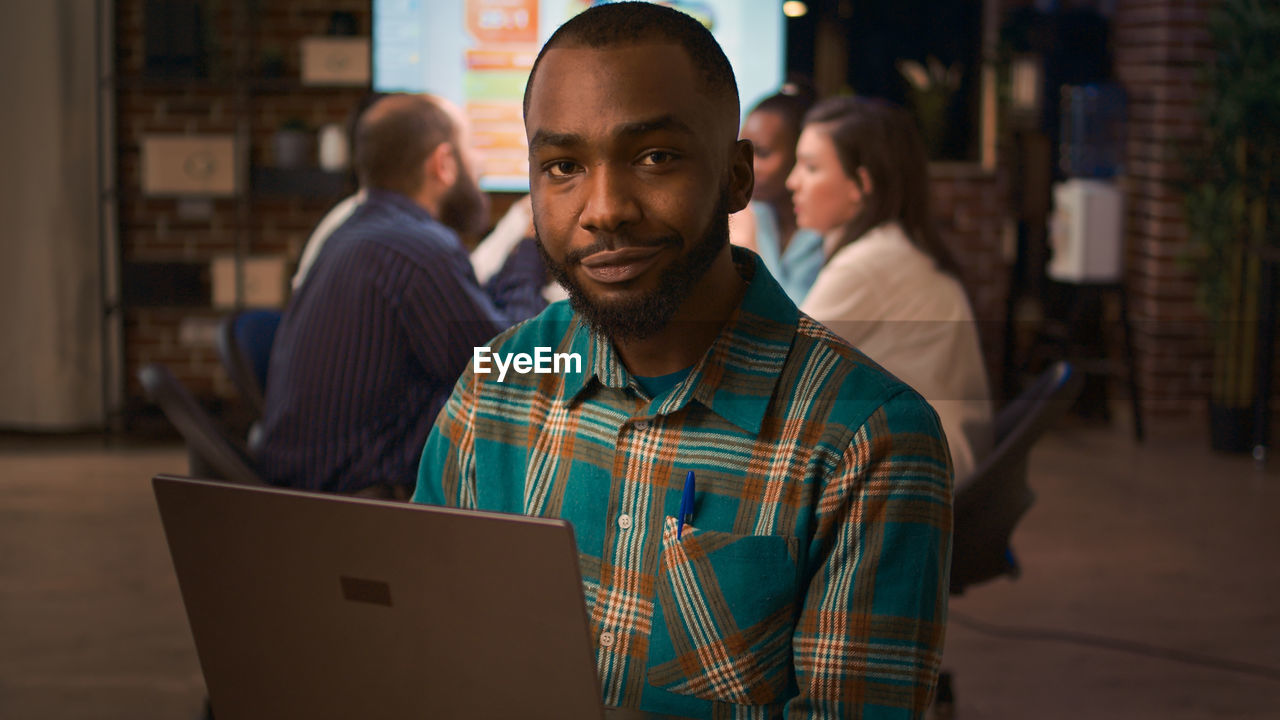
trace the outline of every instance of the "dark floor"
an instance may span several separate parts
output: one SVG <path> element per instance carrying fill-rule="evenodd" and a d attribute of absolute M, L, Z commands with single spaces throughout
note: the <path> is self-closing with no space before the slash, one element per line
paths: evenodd
<path fill-rule="evenodd" d="M 1199 424 L 1153 424 L 1146 445 L 1135 447 L 1122 417 L 1112 428 L 1069 420 L 1041 443 L 1031 461 L 1038 501 L 1015 534 L 1015 548 L 1025 571 L 1019 580 L 997 580 L 953 600 L 945 664 L 954 673 L 958 718 L 965 720 L 1280 718 L 1280 467 L 1257 473 L 1250 459 L 1208 452 Z M 153 473 L 186 469 L 182 450 L 165 446 L 107 446 L 90 438 L 54 443 L 8 439 L 0 445 L 0 719 L 77 718 L 186 719 L 195 717 L 204 690 L 148 482 Z"/>
<path fill-rule="evenodd" d="M 944 665 L 954 670 L 959 716 L 967 720 L 1027 718 L 1120 719 L 1280 718 L 1280 469 L 1274 459 L 1266 472 L 1257 471 L 1251 458 L 1211 454 L 1198 424 L 1155 428 L 1144 446 L 1135 446 L 1122 425 L 1113 430 L 1075 426 L 1059 429 L 1034 451 L 1031 472 L 1038 500 L 1015 533 L 1014 546 L 1025 572 L 1019 580 L 997 580 L 954 600 Z M 1126 643 L 1142 646 L 1125 652 L 1105 647 Z M 1061 635 L 1088 635 L 1066 643 Z"/>

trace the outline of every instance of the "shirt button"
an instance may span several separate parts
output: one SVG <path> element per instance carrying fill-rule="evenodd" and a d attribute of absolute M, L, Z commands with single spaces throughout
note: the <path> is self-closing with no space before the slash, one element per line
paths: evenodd
<path fill-rule="evenodd" d="M 621 529 L 626 530 L 631 528 L 632 524 L 632 520 L 630 516 L 626 514 L 621 514 L 618 519 L 618 525 Z"/>
<path fill-rule="evenodd" d="M 608 648 L 612 647 L 615 641 L 615 637 L 613 633 L 605 631 L 601 634 L 599 640 L 601 647 Z"/>
<path fill-rule="evenodd" d="M 635 428 L 642 431 L 648 429 L 650 425 L 650 421 L 642 420 L 635 423 Z"/>

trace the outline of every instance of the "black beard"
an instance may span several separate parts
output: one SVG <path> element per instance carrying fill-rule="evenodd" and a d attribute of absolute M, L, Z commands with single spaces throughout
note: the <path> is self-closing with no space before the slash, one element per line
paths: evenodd
<path fill-rule="evenodd" d="M 619 302 L 595 303 L 570 275 L 569 266 L 578 264 L 581 258 L 605 246 L 602 239 L 599 248 L 591 248 L 571 254 L 564 263 L 559 263 L 549 256 L 539 235 L 536 244 L 550 274 L 568 292 L 570 305 L 593 332 L 615 341 L 648 339 L 664 329 L 729 241 L 728 192 L 722 189 L 707 229 L 688 252 L 673 263 L 663 274 L 658 287 L 640 297 Z M 672 236 L 663 241 L 681 247 L 681 238 Z"/>
<path fill-rule="evenodd" d="M 463 237 L 478 236 L 484 232 L 489 218 L 489 209 L 488 196 L 482 192 L 475 181 L 470 175 L 456 148 L 454 154 L 459 174 L 454 184 L 441 199 L 439 207 L 439 221 Z"/>

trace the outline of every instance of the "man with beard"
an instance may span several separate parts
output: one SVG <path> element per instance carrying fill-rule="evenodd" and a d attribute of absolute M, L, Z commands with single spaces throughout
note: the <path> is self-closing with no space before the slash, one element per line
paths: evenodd
<path fill-rule="evenodd" d="M 424 449 L 415 501 L 567 519 L 575 528 L 604 704 L 684 717 L 922 718 L 935 684 L 945 623 L 951 521 L 949 453 L 935 414 L 919 395 L 800 312 L 754 254 L 728 245 L 728 214 L 746 206 L 753 186 L 751 144 L 737 139 L 738 102 L 732 70 L 710 32 L 680 12 L 647 3 L 616 3 L 587 9 L 553 33 L 534 64 L 524 100 L 534 222 L 545 258 L 571 297 L 491 342 L 487 357 L 581 357 L 580 367 L 501 374 L 478 356 L 459 381 Z"/>
<path fill-rule="evenodd" d="M 283 316 L 273 344 L 260 437 L 254 448 L 261 471 L 270 483 L 293 487 L 407 499 L 415 478 L 414 470 L 432 423 L 475 346 L 546 305 L 539 294 L 544 271 L 530 243 L 528 262 L 509 263 L 510 271 L 490 297 L 478 286 L 467 253 L 452 229 L 472 230 L 487 219 L 485 199 L 475 182 L 460 115 L 438 98 L 397 94 L 379 100 L 362 115 L 356 130 L 355 165 L 365 199 L 327 240 L 306 281 L 293 296 Z"/>

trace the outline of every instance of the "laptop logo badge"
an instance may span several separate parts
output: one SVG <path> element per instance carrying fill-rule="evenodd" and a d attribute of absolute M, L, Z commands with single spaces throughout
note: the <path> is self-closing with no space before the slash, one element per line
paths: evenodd
<path fill-rule="evenodd" d="M 382 581 L 340 576 L 340 581 L 343 598 L 348 601 L 365 603 L 392 607 L 392 602 L 389 584 Z"/>

